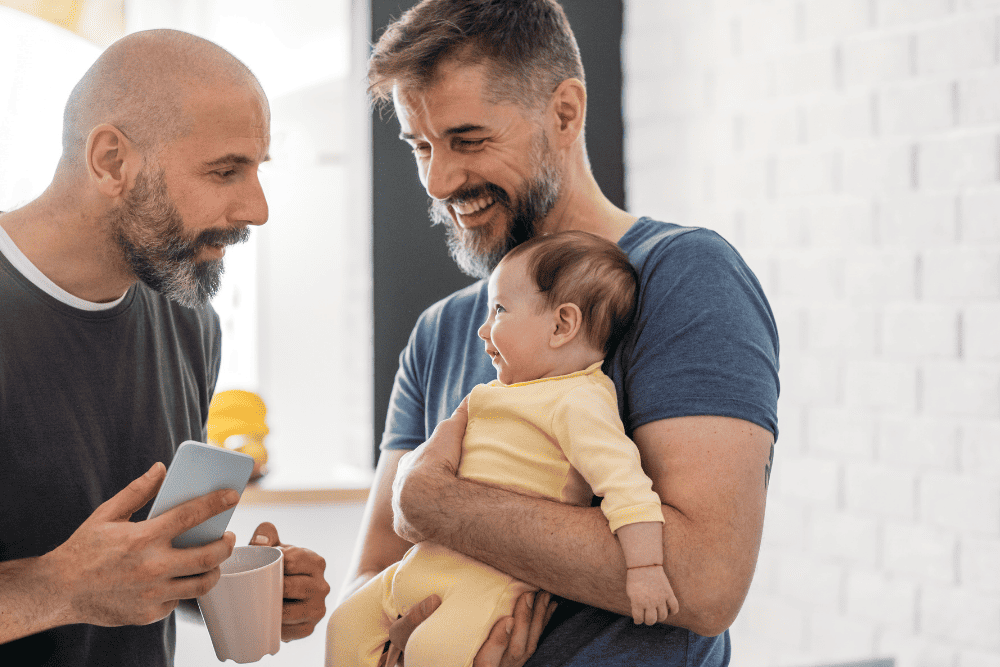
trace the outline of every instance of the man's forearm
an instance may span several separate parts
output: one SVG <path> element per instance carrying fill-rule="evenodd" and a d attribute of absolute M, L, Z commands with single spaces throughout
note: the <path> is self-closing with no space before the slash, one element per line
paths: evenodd
<path fill-rule="evenodd" d="M 735 619 L 751 583 L 761 539 L 766 497 L 766 473 L 773 436 L 767 429 L 736 418 L 694 416 L 655 421 L 637 428 L 632 436 L 640 452 L 643 467 L 662 503 L 664 567 L 681 609 L 669 622 L 705 636 L 722 633 Z M 433 540 L 555 594 L 628 616 L 625 564 L 622 552 L 602 512 L 597 508 L 582 508 L 534 498 L 456 478 L 465 426 L 463 403 L 452 418 L 443 421 L 424 445 L 404 457 L 393 484 L 394 530 L 408 541 Z"/>
<path fill-rule="evenodd" d="M 407 519 L 428 538 L 555 594 L 627 616 L 631 615 L 625 580 L 625 563 L 621 549 L 600 508 L 570 506 L 439 474 L 420 476 L 418 483 L 427 486 L 419 491 L 425 502 L 419 507 L 407 508 Z M 706 635 L 717 634 L 727 628 L 746 594 L 741 581 L 735 581 L 726 564 L 732 562 L 734 545 L 723 544 L 713 526 L 698 526 L 670 507 L 664 506 L 664 552 L 666 571 L 682 609 L 669 623 Z"/>
<path fill-rule="evenodd" d="M 60 594 L 58 582 L 52 577 L 46 560 L 42 557 L 0 562 L 0 644 L 5 643 L 75 621 L 70 618 L 70 610 Z"/>

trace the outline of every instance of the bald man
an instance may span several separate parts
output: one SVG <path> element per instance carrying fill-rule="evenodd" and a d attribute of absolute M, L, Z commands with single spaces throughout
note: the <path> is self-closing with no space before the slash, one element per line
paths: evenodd
<path fill-rule="evenodd" d="M 265 224 L 269 213 L 256 171 L 269 155 L 269 106 L 259 83 L 243 64 L 213 43 L 181 32 L 161 30 L 133 34 L 113 44 L 73 89 L 64 116 L 63 152 L 51 185 L 33 202 L 0 216 L 0 647 L 0 665 L 172 665 L 176 632 L 172 612 L 180 601 L 206 593 L 220 578 L 219 566 L 235 547 L 233 533 L 200 548 L 172 549 L 172 537 L 237 503 L 233 490 L 206 495 L 147 522 L 145 516 L 179 442 L 204 439 L 208 408 L 220 367 L 220 321 L 208 301 L 218 289 L 226 246 L 246 239 L 251 225 Z M 325 613 L 324 559 L 306 549 L 286 547 L 283 640 L 307 636 Z M 274 526 L 262 523 L 251 543 L 279 544 Z"/>

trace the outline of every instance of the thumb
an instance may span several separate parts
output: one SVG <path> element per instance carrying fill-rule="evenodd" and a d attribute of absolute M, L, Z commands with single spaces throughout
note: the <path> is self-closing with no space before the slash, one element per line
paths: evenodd
<path fill-rule="evenodd" d="M 441 598 L 436 595 L 432 595 L 410 609 L 406 614 L 391 625 L 388 632 L 389 638 L 393 646 L 403 650 L 412 632 L 436 610 L 441 605 Z"/>
<path fill-rule="evenodd" d="M 136 511 L 144 506 L 155 496 L 161 485 L 166 473 L 166 469 L 163 463 L 157 461 L 148 471 L 125 487 L 95 510 L 94 515 L 109 521 L 128 520 Z"/>
<path fill-rule="evenodd" d="M 468 420 L 468 416 L 469 402 L 471 394 L 466 396 L 453 413 L 452 418 L 457 418 L 466 424 Z"/>
<path fill-rule="evenodd" d="M 277 530 L 274 525 L 269 522 L 262 522 L 256 529 L 253 536 L 248 544 L 255 546 L 282 546 L 279 539 Z"/>
<path fill-rule="evenodd" d="M 490 632 L 486 640 L 482 645 L 473 662 L 473 667 L 482 667 L 500 664 L 509 646 L 514 623 L 514 618 L 508 616 L 499 619 Z"/>
<path fill-rule="evenodd" d="M 439 432 L 448 434 L 452 438 L 458 438 L 460 442 L 467 428 L 468 420 L 468 412 L 469 396 L 466 396 L 449 418 L 443 420 L 437 424 L 432 434 L 431 441 Z"/>

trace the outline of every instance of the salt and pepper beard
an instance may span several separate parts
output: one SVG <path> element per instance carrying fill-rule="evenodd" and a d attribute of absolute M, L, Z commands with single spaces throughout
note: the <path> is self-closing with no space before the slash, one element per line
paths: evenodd
<path fill-rule="evenodd" d="M 429 212 L 433 225 L 441 224 L 445 226 L 449 253 L 464 273 L 475 278 L 487 278 L 505 255 L 517 245 L 535 236 L 539 231 L 539 225 L 558 200 L 561 187 L 561 175 L 544 133 L 540 131 L 533 143 L 530 162 L 538 166 L 538 172 L 514 193 L 513 203 L 503 189 L 491 183 L 474 186 L 455 192 L 446 200 L 432 200 Z M 497 229 L 498 223 L 467 229 L 459 228 L 449 213 L 447 202 L 472 201 L 483 197 L 492 197 L 496 205 L 506 209 L 509 217 L 505 229 Z"/>
<path fill-rule="evenodd" d="M 239 229 L 217 228 L 207 229 L 190 238 L 185 235 L 182 217 L 168 194 L 162 169 L 152 178 L 144 167 L 139 173 L 132 188 L 123 197 L 122 204 L 107 215 L 110 230 L 122 253 L 123 260 L 136 277 L 153 290 L 187 307 L 196 307 L 204 304 L 218 293 L 224 268 L 222 259 L 197 262 L 194 257 L 207 245 L 227 245 L 245 242 L 251 232 L 245 227 Z"/>

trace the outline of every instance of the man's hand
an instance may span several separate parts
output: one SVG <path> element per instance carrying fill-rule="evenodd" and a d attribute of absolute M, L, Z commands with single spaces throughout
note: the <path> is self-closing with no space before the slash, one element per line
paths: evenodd
<path fill-rule="evenodd" d="M 547 591 L 525 592 L 519 597 L 514 609 L 514 616 L 500 619 L 495 625 L 473 662 L 473 667 L 522 667 L 535 652 L 542 632 L 551 618 L 557 604 Z"/>
<path fill-rule="evenodd" d="M 282 614 L 282 640 L 287 642 L 309 636 L 326 612 L 325 599 L 331 589 L 324 577 L 325 559 L 308 549 L 287 545 L 280 543 L 276 528 L 270 522 L 264 522 L 257 527 L 249 544 L 257 546 L 275 546 L 281 548 L 284 554 L 284 596 Z"/>
<path fill-rule="evenodd" d="M 652 566 L 628 569 L 626 577 L 626 591 L 629 596 L 634 624 L 652 625 L 658 622 L 665 622 L 669 614 L 676 614 L 679 610 L 679 605 L 661 564 Z"/>
<path fill-rule="evenodd" d="M 441 486 L 456 477 L 461 457 L 461 450 L 468 419 L 468 397 L 466 397 L 451 416 L 437 425 L 430 439 L 400 459 L 392 486 L 393 526 L 396 534 L 414 544 L 429 539 L 434 539 L 432 535 L 424 535 L 410 520 L 406 511 L 421 508 L 424 504 L 421 500 L 427 493 L 436 494 Z"/>
<path fill-rule="evenodd" d="M 547 592 L 524 592 L 517 600 L 513 617 L 503 617 L 497 621 L 473 662 L 473 667 L 522 667 L 535 651 L 540 637 L 556 608 L 556 603 Z M 392 625 L 389 630 L 390 646 L 380 659 L 377 667 L 397 667 L 405 664 L 403 652 L 408 639 L 417 626 L 429 617 L 441 604 L 440 598 L 434 594 L 412 608 Z"/>
<path fill-rule="evenodd" d="M 377 667 L 393 667 L 404 664 L 402 653 L 412 632 L 440 606 L 441 600 L 439 596 L 432 595 L 410 609 L 407 613 L 392 624 L 389 629 L 389 646 L 380 658 Z"/>
<path fill-rule="evenodd" d="M 219 565 L 231 555 L 236 537 L 228 532 L 221 539 L 204 546 L 185 549 L 174 549 L 170 541 L 185 531 L 234 506 L 240 496 L 233 490 L 217 491 L 184 503 L 151 520 L 135 523 L 129 521 L 130 517 L 154 497 L 165 476 L 166 467 L 157 462 L 149 471 L 97 508 L 67 541 L 43 557 L 58 582 L 68 608 L 64 620 L 68 623 L 86 623 L 103 626 L 144 625 L 165 618 L 177 605 L 179 600 L 204 595 L 216 584 L 220 576 Z"/>

